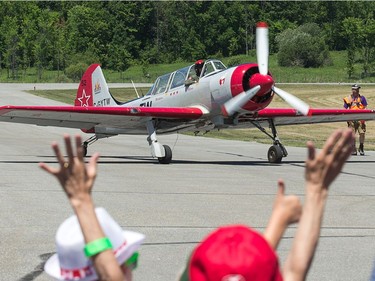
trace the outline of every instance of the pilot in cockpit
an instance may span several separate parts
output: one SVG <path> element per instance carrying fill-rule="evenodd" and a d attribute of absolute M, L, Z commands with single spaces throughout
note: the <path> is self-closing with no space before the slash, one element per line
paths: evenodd
<path fill-rule="evenodd" d="M 201 75 L 204 63 L 204 60 L 199 60 L 195 62 L 194 66 L 195 74 L 191 71 L 190 70 L 190 74 L 188 78 L 185 82 L 185 86 L 188 86 L 194 83 L 198 82 L 199 79 Z"/>
<path fill-rule="evenodd" d="M 204 61 L 203 60 L 199 60 L 197 61 L 196 61 L 194 66 L 195 70 L 198 80 L 199 80 L 199 78 L 201 74 L 204 63 Z"/>

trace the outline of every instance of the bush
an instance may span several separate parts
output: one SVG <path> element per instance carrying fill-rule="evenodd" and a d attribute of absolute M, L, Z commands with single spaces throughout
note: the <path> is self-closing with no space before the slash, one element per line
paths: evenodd
<path fill-rule="evenodd" d="M 66 76 L 74 81 L 80 81 L 81 78 L 88 67 L 87 63 L 79 62 L 78 63 L 69 65 L 65 70 L 65 74 Z"/>
<path fill-rule="evenodd" d="M 241 59 L 237 57 L 232 57 L 234 58 L 229 59 L 227 63 L 227 67 L 230 67 L 238 65 L 242 63 L 242 60 Z"/>
<path fill-rule="evenodd" d="M 280 66 L 289 66 L 312 67 L 319 67 L 331 61 L 329 56 L 328 47 L 323 39 L 321 30 L 317 24 L 308 23 L 296 29 L 287 29 L 275 38 L 279 45 L 278 62 Z"/>
<path fill-rule="evenodd" d="M 55 82 L 58 83 L 68 83 L 72 82 L 71 79 L 70 79 L 64 74 L 60 74 L 60 75 L 56 77 Z"/>

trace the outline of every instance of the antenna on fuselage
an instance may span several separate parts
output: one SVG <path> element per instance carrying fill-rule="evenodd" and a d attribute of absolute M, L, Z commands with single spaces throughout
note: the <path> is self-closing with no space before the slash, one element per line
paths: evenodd
<path fill-rule="evenodd" d="M 140 97 L 135 86 L 135 85 L 131 79 L 131 82 L 136 93 L 138 98 Z"/>

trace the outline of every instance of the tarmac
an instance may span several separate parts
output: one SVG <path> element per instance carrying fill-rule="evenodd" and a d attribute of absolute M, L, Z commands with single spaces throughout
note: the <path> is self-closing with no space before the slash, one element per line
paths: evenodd
<path fill-rule="evenodd" d="M 146 136 L 121 136 L 100 140 L 89 147 L 89 155 L 96 151 L 100 151 L 99 172 L 93 192 L 96 205 L 104 207 L 123 228 L 144 233 L 147 238 L 140 250 L 139 266 L 134 273 L 134 280 L 151 281 L 175 280 L 184 267 L 191 251 L 209 232 L 221 225 L 240 223 L 248 225 L 261 232 L 265 229 L 271 211 L 279 177 L 285 180 L 287 193 L 304 197 L 304 162 L 306 155 L 306 148 L 287 147 L 289 154 L 281 164 L 269 164 L 266 157 L 269 146 L 252 142 L 232 141 L 174 134 L 159 137 L 159 141 L 170 146 L 173 151 L 173 162 L 169 165 L 161 165 L 151 158 Z M 50 143 L 55 140 L 62 142 L 62 134 L 76 135 L 80 130 L 7 123 L 1 123 L 0 166 L 2 180 L 0 187 L 0 250 L 0 280 L 40 281 L 51 280 L 43 270 L 44 263 L 55 251 L 54 236 L 59 225 L 72 214 L 72 210 L 57 180 L 40 169 L 37 163 L 42 162 L 57 165 Z M 339 177 L 331 186 L 318 247 L 307 280 L 368 281 L 375 261 L 375 151 L 368 151 L 365 156 L 351 157 Z M 0 105 L 55 105 L 59 103 L 25 93 L 26 89 L 33 90 L 34 84 L 0 84 Z M 290 249 L 296 226 L 292 225 L 287 231 L 278 248 L 280 263 L 284 262 Z M 38 84 L 35 88 L 75 88 L 78 84 L 53 84 L 46 85 Z"/>

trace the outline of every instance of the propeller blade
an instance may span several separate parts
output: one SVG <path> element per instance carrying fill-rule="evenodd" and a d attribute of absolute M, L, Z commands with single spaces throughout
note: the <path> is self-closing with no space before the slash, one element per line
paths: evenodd
<path fill-rule="evenodd" d="M 268 27 L 267 23 L 263 22 L 259 22 L 257 25 L 256 32 L 256 46 L 257 60 L 259 71 L 260 74 L 264 75 L 268 74 L 268 68 L 269 46 L 268 31 Z"/>
<path fill-rule="evenodd" d="M 294 108 L 296 109 L 305 116 L 308 115 L 309 111 L 310 108 L 308 104 L 307 104 L 303 101 L 295 96 L 289 93 L 274 86 L 273 89 L 274 92 L 281 98 L 289 104 Z"/>
<path fill-rule="evenodd" d="M 249 100 L 255 96 L 260 89 L 261 88 L 259 85 L 254 87 L 247 91 L 241 93 L 232 98 L 225 103 L 224 103 L 223 107 L 224 115 L 231 116 L 240 110 L 242 106 L 244 106 Z"/>

